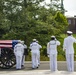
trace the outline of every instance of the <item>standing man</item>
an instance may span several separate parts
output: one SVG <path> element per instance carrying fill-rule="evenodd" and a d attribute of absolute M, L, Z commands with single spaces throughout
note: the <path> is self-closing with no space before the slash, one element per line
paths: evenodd
<path fill-rule="evenodd" d="M 76 39 L 72 36 L 72 32 L 71 31 L 67 31 L 67 35 L 69 36 L 64 39 L 63 50 L 65 51 L 67 64 L 68 71 L 73 72 L 74 70 L 74 50 L 73 43 L 75 42 L 76 44 Z"/>
<path fill-rule="evenodd" d="M 39 52 L 39 48 L 41 48 L 41 44 L 40 46 L 36 41 L 38 40 L 34 39 L 33 40 L 33 41 L 30 45 L 31 52 L 32 58 L 32 69 L 34 69 L 38 68 L 38 62 Z"/>
<path fill-rule="evenodd" d="M 57 46 L 61 44 L 60 43 L 58 40 L 56 40 L 55 36 L 51 36 L 51 40 L 47 45 L 47 53 L 50 59 L 50 67 L 51 71 L 57 71 Z"/>
<path fill-rule="evenodd" d="M 14 49 L 14 53 L 16 57 L 16 69 L 19 70 L 21 69 L 22 58 L 24 51 L 24 46 L 23 46 L 21 41 L 19 39 L 18 44 L 15 45 Z"/>
<path fill-rule="evenodd" d="M 21 66 L 24 67 L 24 64 L 26 56 L 28 52 L 27 49 L 27 45 L 24 44 L 24 41 L 22 41 L 22 45 L 24 46 L 24 52 L 22 58 L 22 62 Z"/>

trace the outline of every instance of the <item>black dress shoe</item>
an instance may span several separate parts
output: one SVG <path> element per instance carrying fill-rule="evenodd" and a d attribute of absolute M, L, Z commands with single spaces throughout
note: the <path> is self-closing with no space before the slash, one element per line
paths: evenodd
<path fill-rule="evenodd" d="M 20 69 L 15 69 L 18 70 L 22 70 Z"/>
<path fill-rule="evenodd" d="M 39 66 L 35 67 L 38 68 L 38 67 Z"/>
<path fill-rule="evenodd" d="M 37 65 L 40 66 L 40 64 Z"/>
<path fill-rule="evenodd" d="M 25 68 L 24 65 L 21 65 L 22 68 Z"/>
<path fill-rule="evenodd" d="M 24 65 L 21 65 L 21 67 L 24 67 Z"/>
<path fill-rule="evenodd" d="M 34 69 L 36 68 L 31 68 Z"/>

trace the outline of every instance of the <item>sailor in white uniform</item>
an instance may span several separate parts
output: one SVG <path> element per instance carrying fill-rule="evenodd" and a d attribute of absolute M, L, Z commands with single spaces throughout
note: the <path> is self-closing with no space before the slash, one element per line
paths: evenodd
<path fill-rule="evenodd" d="M 74 50 L 73 43 L 75 42 L 76 44 L 76 39 L 72 36 L 72 32 L 71 31 L 67 31 L 67 35 L 69 36 L 64 39 L 63 50 L 65 51 L 67 64 L 68 71 L 73 72 L 74 70 Z"/>
<path fill-rule="evenodd" d="M 47 54 L 49 55 L 50 61 L 50 70 L 53 71 L 57 71 L 57 46 L 61 44 L 60 43 L 58 40 L 56 40 L 55 36 L 51 36 L 51 40 L 52 41 L 48 42 L 47 47 Z"/>
<path fill-rule="evenodd" d="M 22 58 L 24 51 L 24 46 L 23 46 L 21 41 L 19 39 L 18 44 L 15 45 L 14 49 L 14 53 L 16 57 L 16 69 L 19 70 L 21 69 Z"/>
<path fill-rule="evenodd" d="M 31 52 L 32 58 L 32 69 L 38 68 L 38 62 L 39 52 L 39 48 L 41 48 L 41 44 L 40 46 L 36 41 L 38 40 L 34 39 L 33 40 L 33 41 L 30 45 Z"/>

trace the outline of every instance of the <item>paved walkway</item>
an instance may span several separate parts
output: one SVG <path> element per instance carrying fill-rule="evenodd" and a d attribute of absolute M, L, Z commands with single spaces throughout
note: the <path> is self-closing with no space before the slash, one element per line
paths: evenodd
<path fill-rule="evenodd" d="M 26 71 L 18 70 L 20 71 L 4 71 L 0 72 L 0 75 L 76 75 L 76 72 L 72 72 L 62 71 L 51 72 L 50 70 L 38 70 Z"/>
<path fill-rule="evenodd" d="M 66 62 L 64 61 L 58 61 L 58 71 L 54 72 L 51 72 L 49 68 L 49 61 L 41 61 L 40 67 L 38 69 L 32 70 L 31 67 L 31 62 L 29 61 L 27 62 L 25 62 L 25 68 L 21 70 L 17 70 L 16 71 L 15 66 L 13 68 L 7 69 L 0 69 L 0 75 L 76 75 L 76 60 L 74 63 L 75 71 L 73 72 L 69 72 L 67 71 Z"/>

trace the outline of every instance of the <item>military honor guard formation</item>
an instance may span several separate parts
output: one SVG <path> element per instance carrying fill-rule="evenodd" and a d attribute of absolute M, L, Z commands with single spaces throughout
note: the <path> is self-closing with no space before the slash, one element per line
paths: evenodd
<path fill-rule="evenodd" d="M 68 72 L 74 72 L 74 50 L 73 43 L 76 43 L 76 39 L 74 38 L 72 34 L 74 33 L 70 31 L 67 31 L 67 35 L 68 35 L 65 39 L 64 37 L 63 47 L 63 51 L 65 51 L 66 60 L 67 64 L 67 68 Z M 49 69 L 50 67 L 50 71 L 54 72 L 58 71 L 57 62 L 57 54 L 58 54 L 57 50 L 57 46 L 61 45 L 60 44 L 60 41 L 57 40 L 55 36 L 51 36 L 51 40 L 47 43 L 47 54 L 49 58 L 50 61 L 48 62 L 50 62 L 49 67 L 50 65 Z M 25 61 L 27 50 L 27 45 L 24 44 L 24 41 L 18 40 L 18 42 L 14 47 L 14 52 L 16 59 L 16 70 L 20 70 L 25 67 L 24 63 Z M 38 40 L 36 39 L 32 39 L 34 40 L 30 43 L 29 47 L 31 51 L 31 57 L 32 63 L 31 68 L 34 69 L 38 69 L 40 65 L 40 50 L 42 47 L 38 42 Z"/>

